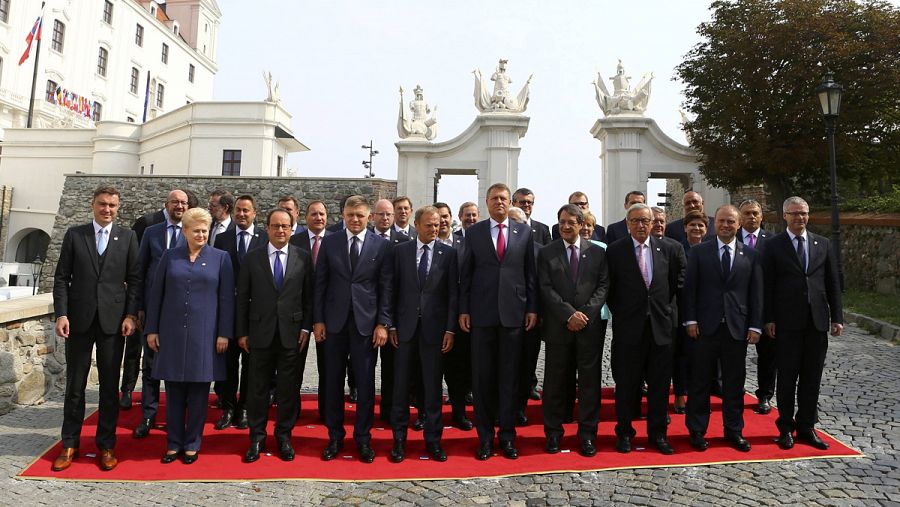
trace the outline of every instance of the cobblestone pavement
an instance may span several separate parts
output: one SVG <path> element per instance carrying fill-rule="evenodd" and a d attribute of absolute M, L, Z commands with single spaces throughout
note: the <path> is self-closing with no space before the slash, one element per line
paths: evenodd
<path fill-rule="evenodd" d="M 851 325 L 844 336 L 831 341 L 820 401 L 821 428 L 865 453 L 866 457 L 677 468 L 626 470 L 592 473 L 557 474 L 485 480 L 360 483 L 275 482 L 206 484 L 202 483 L 81 483 L 15 479 L 11 478 L 58 438 L 62 415 L 62 397 L 58 392 L 42 406 L 19 408 L 0 418 L 0 505 L 97 505 L 101 504 L 182 505 L 291 505 L 445 505 L 486 504 L 535 506 L 548 505 L 632 504 L 637 505 L 900 505 L 900 353 L 900 349 Z M 755 364 L 748 368 L 748 391 L 755 389 Z M 89 393 L 89 410 L 96 407 L 96 388 Z M 605 370 L 606 386 L 610 384 L 607 353 Z M 747 361 L 756 362 L 752 348 Z M 306 372 L 316 372 L 313 365 Z"/>

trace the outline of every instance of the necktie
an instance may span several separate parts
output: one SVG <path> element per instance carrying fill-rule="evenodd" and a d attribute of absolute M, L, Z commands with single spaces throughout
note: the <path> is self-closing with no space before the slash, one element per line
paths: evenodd
<path fill-rule="evenodd" d="M 637 246 L 637 255 L 640 271 L 646 287 L 649 288 L 650 285 L 650 281 L 648 269 L 645 258 L 643 253 L 643 249 L 648 247 L 646 245 L 642 244 Z"/>
<path fill-rule="evenodd" d="M 578 276 L 579 264 L 578 252 L 575 245 L 570 245 L 570 257 L 569 255 L 570 269 L 571 273 L 573 282 L 577 283 Z"/>
<path fill-rule="evenodd" d="M 505 254 L 506 246 L 506 242 L 503 231 L 504 224 L 498 224 L 497 226 L 499 230 L 496 246 L 496 248 L 498 259 L 502 262 L 504 258 Z"/>
<path fill-rule="evenodd" d="M 98 231 L 97 244 L 97 249 L 98 255 L 103 255 L 106 249 L 108 242 L 107 229 L 102 229 Z"/>
<path fill-rule="evenodd" d="M 351 240 L 350 255 L 349 253 L 351 268 L 351 272 L 355 271 L 358 261 L 360 252 L 359 247 L 359 237 L 353 236 Z"/>
<path fill-rule="evenodd" d="M 729 277 L 731 268 L 731 260 L 730 247 L 727 245 L 723 245 L 723 253 L 721 258 L 722 270 L 723 274 L 726 279 Z"/>
<path fill-rule="evenodd" d="M 172 248 L 176 245 L 178 228 L 176 225 L 169 225 L 170 235 L 169 233 L 168 249 Z"/>
<path fill-rule="evenodd" d="M 428 269 L 429 251 L 429 246 L 424 244 L 422 255 L 421 255 L 418 267 L 418 272 L 419 286 L 420 288 L 424 287 L 427 276 Z"/>
<path fill-rule="evenodd" d="M 281 251 L 277 250 L 275 252 L 275 257 L 273 269 L 273 273 L 276 289 L 280 291 L 282 287 L 284 279 L 283 267 L 280 259 Z"/>
<path fill-rule="evenodd" d="M 388 240 L 390 239 L 390 235 L 386 232 L 385 232 L 381 234 L 382 238 Z"/>
<path fill-rule="evenodd" d="M 239 235 L 238 246 L 238 261 L 241 262 L 243 258 L 246 253 L 246 238 L 249 233 L 246 231 L 241 231 Z"/>
<path fill-rule="evenodd" d="M 801 236 L 797 236 L 797 254 L 801 267 L 804 272 L 806 271 L 806 257 L 804 245 L 804 238 Z"/>
<path fill-rule="evenodd" d="M 312 258 L 313 266 L 315 266 L 317 258 L 319 252 L 320 242 L 320 236 L 316 235 L 315 237 L 314 235 L 314 242 L 312 248 Z"/>
<path fill-rule="evenodd" d="M 755 238 L 756 235 L 751 233 L 749 236 L 749 247 L 751 248 L 755 248 L 756 241 Z"/>

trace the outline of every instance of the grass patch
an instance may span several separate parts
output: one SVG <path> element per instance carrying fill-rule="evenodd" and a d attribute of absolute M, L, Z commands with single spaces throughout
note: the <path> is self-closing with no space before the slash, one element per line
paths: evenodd
<path fill-rule="evenodd" d="M 900 327 L 900 296 L 896 295 L 887 295 L 853 289 L 847 289 L 843 296 L 843 307 L 847 310 L 896 325 Z"/>

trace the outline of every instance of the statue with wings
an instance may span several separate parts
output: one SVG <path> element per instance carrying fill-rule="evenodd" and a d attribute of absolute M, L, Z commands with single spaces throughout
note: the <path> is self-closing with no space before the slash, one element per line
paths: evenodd
<path fill-rule="evenodd" d="M 642 115 L 646 109 L 651 90 L 651 82 L 654 77 L 652 73 L 645 74 L 634 89 L 630 88 L 630 77 L 626 76 L 621 60 L 619 60 L 616 76 L 609 78 L 613 83 L 613 94 L 609 93 L 601 74 L 598 72 L 597 80 L 593 82 L 596 94 L 596 99 L 601 109 L 606 116 L 628 113 L 637 113 Z"/>
<path fill-rule="evenodd" d="M 493 93 L 489 93 L 487 84 L 478 68 L 473 71 L 475 78 L 475 88 L 474 93 L 475 105 L 479 112 L 498 112 L 521 113 L 526 110 L 529 99 L 529 86 L 533 76 L 530 76 L 516 97 L 512 95 L 509 88 L 512 80 L 506 72 L 507 60 L 501 59 L 490 80 L 494 82 Z"/>
<path fill-rule="evenodd" d="M 409 112 L 404 107 L 403 92 L 403 88 L 400 86 L 400 108 L 397 127 L 399 135 L 401 139 L 413 138 L 424 138 L 429 141 L 433 140 L 436 136 L 437 128 L 437 105 L 432 110 L 424 100 L 423 95 L 423 89 L 418 84 L 414 91 L 415 97 L 409 104 Z"/>

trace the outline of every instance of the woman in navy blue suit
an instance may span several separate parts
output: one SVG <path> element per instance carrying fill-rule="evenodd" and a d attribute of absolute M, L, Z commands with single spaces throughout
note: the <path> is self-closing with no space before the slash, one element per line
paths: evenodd
<path fill-rule="evenodd" d="M 687 335 L 685 328 L 681 325 L 684 321 L 683 315 L 679 315 L 679 327 L 676 336 L 676 341 L 673 374 L 673 389 L 675 397 L 674 406 L 675 413 L 684 415 L 686 408 L 686 401 L 690 379 L 690 358 L 691 340 Z M 685 234 L 686 238 L 682 243 L 685 253 L 685 259 L 689 258 L 691 249 L 704 241 L 709 227 L 707 215 L 699 210 L 692 210 L 686 214 L 683 220 Z M 678 309 L 681 311 L 681 304 Z"/>
<path fill-rule="evenodd" d="M 197 460 L 204 425 L 206 421 L 210 383 L 226 379 L 225 352 L 233 336 L 234 276 L 228 253 L 206 245 L 212 218 L 205 209 L 191 208 L 182 217 L 185 244 L 166 251 L 159 262 L 147 303 L 146 326 L 148 346 L 156 352 L 152 370 L 154 378 L 165 381 L 166 403 L 167 451 L 160 461 L 171 464 L 179 455 L 186 465 Z"/>

